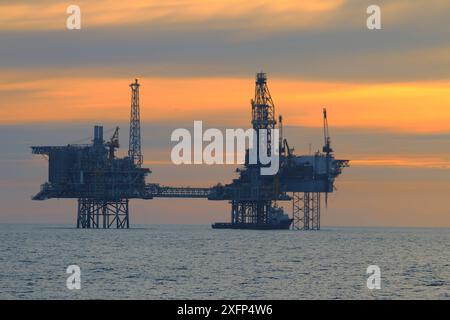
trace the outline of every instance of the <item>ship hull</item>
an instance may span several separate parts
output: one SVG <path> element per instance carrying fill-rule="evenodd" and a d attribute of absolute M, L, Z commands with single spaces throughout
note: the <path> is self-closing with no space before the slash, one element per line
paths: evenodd
<path fill-rule="evenodd" d="M 265 223 L 261 224 L 251 223 L 216 223 L 212 224 L 212 228 L 215 229 L 238 229 L 261 230 L 287 230 L 289 229 L 291 224 L 292 224 L 293 219 L 291 219 L 278 223 Z"/>

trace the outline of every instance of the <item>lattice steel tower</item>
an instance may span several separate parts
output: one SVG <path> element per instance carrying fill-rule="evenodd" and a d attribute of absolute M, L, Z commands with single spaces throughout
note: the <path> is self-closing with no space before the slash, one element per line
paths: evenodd
<path fill-rule="evenodd" d="M 140 84 L 136 78 L 134 83 L 130 84 L 131 90 L 131 107 L 130 124 L 129 147 L 128 155 L 138 167 L 141 167 L 143 162 L 143 157 L 141 151 L 140 119 L 139 93 Z"/>
<path fill-rule="evenodd" d="M 267 155 L 270 156 L 271 155 L 272 135 L 272 131 L 275 127 L 276 123 L 275 116 L 275 108 L 274 103 L 271 97 L 267 83 L 267 78 L 266 74 L 261 72 L 262 73 L 257 73 L 256 79 L 255 94 L 255 98 L 251 101 L 252 107 L 252 123 L 253 127 L 258 133 L 258 137 L 257 146 L 259 149 L 259 129 L 267 129 Z M 259 152 L 258 155 L 259 158 Z"/>
<path fill-rule="evenodd" d="M 320 192 L 292 192 L 293 218 L 293 223 L 292 228 L 295 230 L 320 230 L 320 221 L 321 201 Z"/>

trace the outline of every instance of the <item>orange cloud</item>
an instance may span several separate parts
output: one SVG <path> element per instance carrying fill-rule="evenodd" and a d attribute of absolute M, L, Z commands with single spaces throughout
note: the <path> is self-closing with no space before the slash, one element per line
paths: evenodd
<path fill-rule="evenodd" d="M 381 128 L 397 131 L 422 132 L 450 132 L 450 83 L 399 83 L 377 84 L 354 84 L 314 82 L 280 79 L 269 79 L 269 86 L 276 105 L 276 113 L 285 115 L 285 124 L 295 126 L 321 126 L 321 109 L 326 106 L 329 110 L 330 120 L 333 126 L 374 128 Z M 126 121 L 128 117 L 130 96 L 130 90 L 128 86 L 132 79 L 109 78 L 79 78 L 50 79 L 8 82 L 8 79 L 0 79 L 0 124 L 58 121 Z M 250 100 L 253 96 L 254 86 L 254 79 L 222 78 L 143 78 L 141 89 L 142 120 L 147 121 L 158 121 L 203 120 L 207 125 L 237 127 L 248 126 L 250 115 Z"/>
<path fill-rule="evenodd" d="M 394 167 L 415 168 L 419 168 L 426 169 L 424 168 L 445 169 L 450 169 L 450 161 L 442 158 L 436 157 L 428 157 L 423 157 L 418 158 L 410 157 L 386 158 L 381 158 L 361 159 L 351 160 L 351 166 L 373 167 Z"/>
<path fill-rule="evenodd" d="M 318 19 L 318 15 L 332 12 L 344 4 L 346 0 L 308 0 L 300 1 L 284 0 L 270 1 L 258 0 L 254 1 L 232 0 L 166 0 L 162 1 L 140 0 L 121 2 L 113 0 L 103 0 L 95 1 L 79 0 L 76 4 L 80 6 L 82 13 L 82 25 L 87 28 L 117 25 L 129 25 L 143 23 L 150 23 L 168 26 L 178 23 L 199 23 L 210 22 L 229 27 L 245 26 L 241 23 L 236 25 L 236 18 L 246 22 L 245 27 L 258 27 L 278 28 L 291 25 L 307 27 L 321 24 L 324 19 Z M 43 3 L 0 4 L 0 30 L 19 30 L 28 29 L 32 30 L 65 29 L 66 11 L 68 4 L 57 1 L 48 1 Z M 231 19 L 234 23 L 230 24 Z"/>
<path fill-rule="evenodd" d="M 157 26 L 173 27 L 177 24 L 191 24 L 200 25 L 208 22 L 209 27 L 216 26 L 237 29 L 251 29 L 262 28 L 266 31 L 290 28 L 312 29 L 325 26 L 329 27 L 339 25 L 364 26 L 365 8 L 372 3 L 368 1 L 328 0 L 278 0 L 274 1 L 258 0 L 251 1 L 239 0 L 143 0 L 126 1 L 105 0 L 79 0 L 75 3 L 81 7 L 83 27 L 90 28 L 121 25 L 150 24 Z M 69 4 L 55 0 L 45 1 L 24 1 L 12 4 L 0 4 L 0 30 L 39 30 L 64 29 L 67 16 L 66 9 Z M 415 23 L 414 17 L 421 15 L 421 21 L 432 20 L 435 15 L 444 12 L 450 8 L 450 4 L 441 0 L 428 0 L 426 10 L 421 2 L 416 3 L 409 0 L 397 0 L 382 3 L 383 23 L 390 26 L 402 23 Z"/>

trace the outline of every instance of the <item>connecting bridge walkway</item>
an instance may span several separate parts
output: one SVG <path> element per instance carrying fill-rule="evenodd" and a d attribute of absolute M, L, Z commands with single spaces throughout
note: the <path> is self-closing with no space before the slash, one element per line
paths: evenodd
<path fill-rule="evenodd" d="M 158 184 L 147 184 L 146 187 L 146 191 L 151 197 L 156 198 L 208 198 L 209 194 L 210 194 L 211 190 L 210 188 L 186 187 L 177 187 L 161 186 Z"/>

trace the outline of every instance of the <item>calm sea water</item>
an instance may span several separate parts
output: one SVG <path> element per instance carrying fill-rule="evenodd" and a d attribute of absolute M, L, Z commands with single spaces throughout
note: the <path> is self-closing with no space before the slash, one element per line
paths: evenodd
<path fill-rule="evenodd" d="M 71 226 L 13 225 L 0 225 L 0 299 L 79 299 L 278 299 L 450 299 L 450 229 L 393 229 L 331 228 L 315 232 L 226 230 L 213 230 L 208 226 L 167 225 L 137 226 L 129 230 L 78 230 Z M 370 291 L 366 286 L 366 267 L 374 264 L 381 268 L 382 289 Z M 81 268 L 81 290 L 67 290 L 65 269 L 74 263 Z"/>

